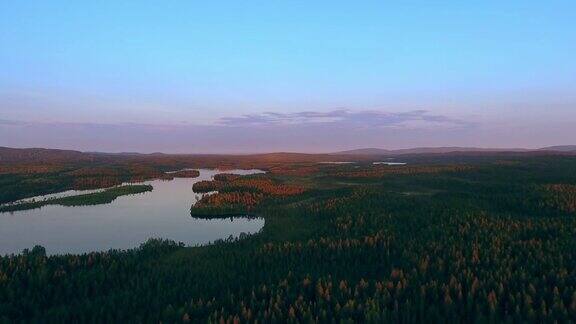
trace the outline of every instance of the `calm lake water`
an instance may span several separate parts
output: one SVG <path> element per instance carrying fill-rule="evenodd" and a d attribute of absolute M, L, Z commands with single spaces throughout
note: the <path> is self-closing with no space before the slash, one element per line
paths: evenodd
<path fill-rule="evenodd" d="M 217 173 L 251 174 L 261 172 L 257 170 L 230 170 L 222 171 L 201 169 L 199 178 L 178 178 L 169 181 L 157 180 L 143 182 L 153 186 L 153 191 L 141 194 L 119 197 L 110 204 L 90 206 L 69 207 L 50 205 L 38 209 L 18 211 L 11 213 L 0 213 L 0 255 L 19 253 L 24 249 L 39 245 L 44 246 L 48 254 L 82 253 L 96 251 L 105 251 L 111 249 L 127 249 L 136 247 L 150 238 L 164 238 L 191 245 L 205 244 L 232 236 L 236 237 L 243 233 L 256 233 L 264 226 L 264 218 L 249 219 L 240 217 L 231 219 L 206 220 L 191 218 L 190 213 L 190 206 L 201 196 L 193 192 L 192 185 L 200 180 L 210 180 Z"/>

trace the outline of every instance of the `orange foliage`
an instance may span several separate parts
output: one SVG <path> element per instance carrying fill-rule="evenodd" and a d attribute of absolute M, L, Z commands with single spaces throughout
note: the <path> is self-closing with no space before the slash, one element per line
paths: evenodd
<path fill-rule="evenodd" d="M 194 192 L 199 193 L 209 192 L 212 191 L 216 191 L 222 188 L 224 184 L 223 182 L 214 180 L 215 181 L 203 180 L 198 182 L 194 183 L 192 187 Z"/>
<path fill-rule="evenodd" d="M 249 209 L 256 205 L 263 199 L 264 195 L 260 193 L 244 192 L 229 192 L 225 193 L 219 193 L 205 196 L 196 203 L 194 207 L 219 207 L 233 205 L 241 205 Z"/>
<path fill-rule="evenodd" d="M 192 189 L 196 192 L 202 192 L 219 191 L 219 193 L 203 197 L 194 207 L 221 207 L 227 205 L 242 205 L 249 208 L 257 204 L 266 197 L 273 196 L 288 196 L 297 195 L 302 193 L 306 190 L 299 186 L 274 183 L 271 179 L 261 178 L 245 178 L 238 176 L 226 175 L 218 179 L 234 179 L 229 181 L 221 181 L 217 180 L 209 181 L 201 181 L 194 184 Z"/>
<path fill-rule="evenodd" d="M 263 193 L 267 195 L 283 196 L 287 196 L 300 194 L 304 192 L 304 188 L 297 186 L 293 185 L 275 184 L 272 180 L 268 179 L 244 179 L 240 178 L 228 184 L 226 189 L 233 190 L 252 189 Z"/>
<path fill-rule="evenodd" d="M 167 175 L 177 178 L 194 178 L 199 177 L 200 173 L 198 170 L 182 170 L 171 173 L 170 173 Z"/>
<path fill-rule="evenodd" d="M 226 192 L 245 191 L 254 191 L 262 193 L 266 195 L 279 196 L 288 196 L 300 194 L 304 192 L 304 188 L 295 185 L 275 184 L 272 180 L 268 179 L 238 178 L 234 180 L 227 182 L 215 180 L 213 181 L 201 181 L 194 184 L 192 189 L 196 192 L 222 191 Z"/>

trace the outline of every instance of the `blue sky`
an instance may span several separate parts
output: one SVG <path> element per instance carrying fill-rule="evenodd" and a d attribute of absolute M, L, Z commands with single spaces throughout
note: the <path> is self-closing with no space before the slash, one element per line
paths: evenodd
<path fill-rule="evenodd" d="M 262 141 L 261 150 L 329 151 L 333 149 L 372 146 L 392 148 L 431 145 L 521 146 L 526 147 L 570 143 L 576 134 L 576 78 L 576 2 L 565 1 L 317 1 L 6 1 L 0 2 L 0 146 L 40 146 L 117 151 L 129 150 L 177 152 L 254 150 L 261 135 L 276 131 L 307 134 L 305 138 L 276 134 Z M 105 139 L 102 129 L 115 129 L 127 139 L 120 144 Z M 270 113 L 284 116 L 270 121 Z M 267 121 L 246 123 L 247 119 Z"/>

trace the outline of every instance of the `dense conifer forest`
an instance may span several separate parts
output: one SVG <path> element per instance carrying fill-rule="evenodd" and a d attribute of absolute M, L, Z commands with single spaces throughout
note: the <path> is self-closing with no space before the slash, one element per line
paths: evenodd
<path fill-rule="evenodd" d="M 25 322 L 80 322 L 245 323 L 460 322 L 576 322 L 576 156 L 496 155 L 476 156 L 414 156 L 405 158 L 406 166 L 373 165 L 371 161 L 342 165 L 319 164 L 315 161 L 241 161 L 243 167 L 262 167 L 268 173 L 248 176 L 220 175 L 210 182 L 200 182 L 197 186 L 207 191 L 218 190 L 191 208 L 191 217 L 226 217 L 231 214 L 249 213 L 266 219 L 261 233 L 222 240 L 206 246 L 190 247 L 164 239 L 152 239 L 135 249 L 84 254 L 47 256 L 44 248 L 37 246 L 18 255 L 0 257 L 0 323 Z M 183 160 L 146 163 L 123 162 L 113 166 L 100 165 L 95 176 L 90 163 L 71 168 L 65 163 L 54 173 L 7 173 L 0 176 L 0 183 L 18 183 L 27 179 L 56 179 L 58 174 L 67 174 L 65 186 L 72 186 L 75 178 L 107 176 L 124 178 L 150 177 L 152 173 L 183 167 L 199 167 Z M 240 166 L 231 160 L 222 162 L 226 166 Z M 217 160 L 210 160 L 209 166 L 217 166 Z M 3 199 L 8 200 L 8 191 L 3 191 Z"/>

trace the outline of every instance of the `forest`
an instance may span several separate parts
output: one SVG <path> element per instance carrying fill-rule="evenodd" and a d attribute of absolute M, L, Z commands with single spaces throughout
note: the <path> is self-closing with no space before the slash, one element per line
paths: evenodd
<path fill-rule="evenodd" d="M 354 164 L 320 164 L 325 157 L 294 159 L 204 157 L 193 161 L 186 157 L 167 156 L 150 159 L 62 162 L 48 172 L 30 167 L 31 173 L 10 165 L 0 177 L 2 199 L 6 202 L 26 194 L 6 191 L 4 185 L 44 192 L 75 185 L 77 179 L 133 179 L 165 176 L 157 174 L 184 168 L 211 167 L 261 168 L 268 173 L 243 176 L 223 174 L 210 181 L 197 182 L 194 188 L 209 193 L 190 209 L 190 217 L 221 218 L 248 213 L 266 219 L 262 232 L 193 247 L 156 237 L 133 249 L 70 255 L 47 255 L 43 247 L 35 246 L 16 255 L 0 256 L 0 323 L 27 322 L 57 323 L 70 322 L 240 323 L 469 322 L 576 322 L 576 156 L 561 155 L 483 154 L 450 156 L 405 156 L 406 166 L 372 165 L 375 160 L 359 159 Z"/>

